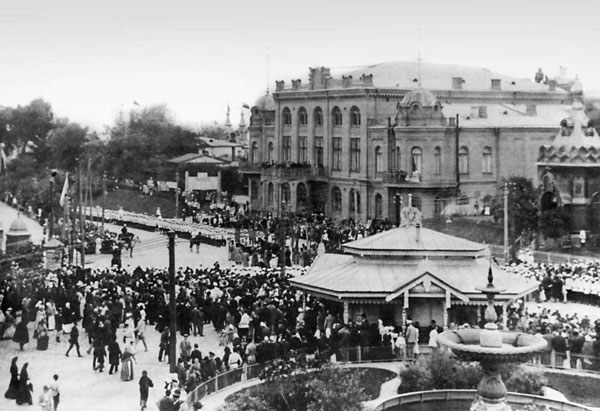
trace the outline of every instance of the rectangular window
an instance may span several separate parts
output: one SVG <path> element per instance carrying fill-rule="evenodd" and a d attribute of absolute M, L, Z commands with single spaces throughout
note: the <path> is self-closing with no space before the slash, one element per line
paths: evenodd
<path fill-rule="evenodd" d="M 324 166 L 323 157 L 323 137 L 315 137 L 314 144 L 315 145 L 314 150 L 314 164 L 318 167 L 322 167 Z"/>
<path fill-rule="evenodd" d="M 360 172 L 360 138 L 351 138 L 351 142 L 350 153 L 351 157 L 350 160 L 350 170 L 354 172 Z"/>
<path fill-rule="evenodd" d="M 302 164 L 306 164 L 308 162 L 307 153 L 308 155 L 307 148 L 307 137 L 305 136 L 299 136 L 298 139 L 298 163 Z"/>
<path fill-rule="evenodd" d="M 283 162 L 290 162 L 291 160 L 291 136 L 283 136 L 283 148 L 282 146 L 283 151 L 282 152 Z"/>
<path fill-rule="evenodd" d="M 332 169 L 335 170 L 341 170 L 342 150 L 342 138 L 336 137 L 332 139 L 333 150 L 332 151 Z"/>
<path fill-rule="evenodd" d="M 483 173 L 486 174 L 491 174 L 492 172 L 492 155 L 493 154 L 484 152 L 483 157 Z"/>

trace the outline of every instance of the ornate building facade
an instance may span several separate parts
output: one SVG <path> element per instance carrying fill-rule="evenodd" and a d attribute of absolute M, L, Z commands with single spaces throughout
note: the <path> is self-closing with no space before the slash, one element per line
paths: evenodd
<path fill-rule="evenodd" d="M 333 76 L 327 67 L 309 69 L 308 81 L 292 80 L 291 85 L 278 81 L 274 92 L 261 97 L 250 110 L 248 162 L 241 164 L 241 171 L 247 175 L 252 209 L 277 213 L 312 208 L 339 219 L 348 218 L 364 221 L 373 218 L 388 218 L 397 224 L 400 220 L 400 211 L 411 193 L 413 205 L 420 209 L 427 219 L 458 200 L 482 210 L 490 196 L 494 197 L 503 178 L 518 175 L 533 179 L 536 186 L 539 182 L 537 164 L 539 148 L 552 142 L 562 120 L 568 117 L 573 103 L 573 94 L 559 88 L 552 80 L 545 84 L 500 75 L 485 69 L 416 63 L 384 63 Z"/>

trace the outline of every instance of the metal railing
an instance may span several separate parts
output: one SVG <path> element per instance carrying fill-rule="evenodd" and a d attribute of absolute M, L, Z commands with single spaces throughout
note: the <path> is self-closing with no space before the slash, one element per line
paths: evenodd
<path fill-rule="evenodd" d="M 418 352 L 407 350 L 406 346 L 400 349 L 389 346 L 349 347 L 336 350 L 335 354 L 331 358 L 331 362 L 335 363 L 348 364 L 413 361 L 419 356 L 429 355 L 433 352 L 433 348 L 426 345 L 419 345 Z M 186 401 L 190 406 L 206 397 L 219 392 L 236 384 L 259 379 L 260 373 L 274 362 L 270 361 L 251 365 L 244 364 L 238 369 L 220 374 L 198 385 L 187 396 Z M 595 373 L 600 373 L 600 357 L 581 355 L 571 356 L 569 352 L 565 353 L 559 353 L 552 351 L 544 351 L 532 355 L 529 364 L 558 369 L 570 369 L 584 372 Z M 420 393 L 410 393 L 395 398 L 414 398 L 410 395 L 424 395 L 431 400 L 436 398 L 431 392 L 422 392 Z M 475 392 L 471 390 L 456 390 L 453 399 L 460 399 L 460 392 Z M 557 408 L 567 410 L 584 410 L 588 408 Z M 394 405 L 405 403 L 408 399 L 401 403 L 387 404 L 388 408 Z M 445 391 L 434 391 L 439 394 Z M 523 395 L 509 393 L 509 395 Z"/>
<path fill-rule="evenodd" d="M 437 402 L 442 402 L 446 404 L 450 402 L 463 402 L 470 403 L 476 397 L 476 390 L 435 390 L 431 391 L 424 391 L 402 394 L 384 401 L 373 409 L 376 411 L 383 411 L 391 408 L 400 409 L 400 406 L 410 404 L 417 404 Z M 591 410 L 591 408 L 581 405 L 565 401 L 553 400 L 549 398 L 539 396 L 509 392 L 506 395 L 506 399 L 509 404 L 522 406 L 533 405 L 540 407 L 547 407 L 552 410 L 574 411 Z M 422 410 L 428 408 L 418 408 Z"/>

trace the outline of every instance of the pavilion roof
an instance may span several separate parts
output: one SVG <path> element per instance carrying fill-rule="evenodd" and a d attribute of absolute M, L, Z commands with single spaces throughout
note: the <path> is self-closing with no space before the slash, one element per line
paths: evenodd
<path fill-rule="evenodd" d="M 410 289 L 415 285 L 415 281 L 426 276 L 438 286 L 463 301 L 483 300 L 487 297 L 475 288 L 486 285 L 490 261 L 486 258 L 436 259 L 418 258 L 389 260 L 385 259 L 375 260 L 350 255 L 332 254 L 324 254 L 316 259 L 306 275 L 292 278 L 290 282 L 298 288 L 341 299 L 370 298 L 393 300 L 406 290 Z M 538 284 L 536 282 L 505 271 L 498 265 L 491 263 L 495 286 L 506 290 L 495 299 L 503 301 L 522 297 L 536 289 Z"/>

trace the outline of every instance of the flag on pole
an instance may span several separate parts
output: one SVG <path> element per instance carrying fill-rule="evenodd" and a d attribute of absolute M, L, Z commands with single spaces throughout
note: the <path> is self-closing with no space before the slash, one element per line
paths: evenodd
<path fill-rule="evenodd" d="M 65 180 L 61 194 L 60 200 L 59 202 L 60 206 L 64 206 L 65 204 L 65 200 L 68 194 L 69 187 L 68 178 L 68 173 L 67 171 L 65 178 Z"/>

